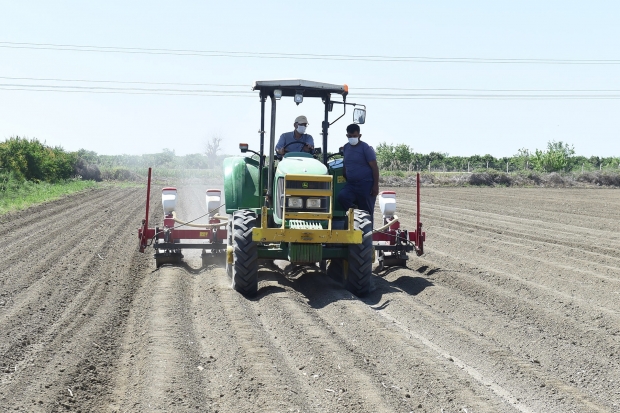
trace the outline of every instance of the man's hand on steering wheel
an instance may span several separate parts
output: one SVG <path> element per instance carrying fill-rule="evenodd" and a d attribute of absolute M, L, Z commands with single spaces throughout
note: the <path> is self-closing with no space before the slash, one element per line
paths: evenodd
<path fill-rule="evenodd" d="M 286 148 L 290 145 L 304 143 L 304 145 L 302 148 L 302 152 L 307 152 L 312 153 L 310 152 L 314 149 L 313 146 L 303 142 L 289 142 L 289 143 L 283 146 L 278 153 L 281 155 L 283 155 L 289 151 L 285 151 Z"/>

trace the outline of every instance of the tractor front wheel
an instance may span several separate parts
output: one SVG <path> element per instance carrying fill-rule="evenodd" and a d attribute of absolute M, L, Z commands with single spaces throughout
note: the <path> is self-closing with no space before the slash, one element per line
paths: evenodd
<path fill-rule="evenodd" d="M 258 258 L 257 245 L 252 239 L 252 229 L 256 227 L 257 221 L 257 216 L 253 211 L 238 211 L 234 213 L 233 218 L 232 230 L 233 252 L 232 279 L 232 288 L 246 296 L 252 296 L 256 294 L 258 289 Z"/>

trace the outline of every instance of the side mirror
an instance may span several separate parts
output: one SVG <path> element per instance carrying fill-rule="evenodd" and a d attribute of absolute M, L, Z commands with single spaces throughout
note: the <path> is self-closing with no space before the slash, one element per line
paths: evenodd
<path fill-rule="evenodd" d="M 365 122 L 366 112 L 365 108 L 359 108 L 355 107 L 353 113 L 353 122 L 357 124 L 364 124 Z"/>
<path fill-rule="evenodd" d="M 321 148 L 316 148 L 313 150 L 313 154 L 315 155 L 319 155 L 323 153 L 322 152 Z"/>
<path fill-rule="evenodd" d="M 239 144 L 239 148 L 241 152 L 242 153 L 246 153 L 248 151 L 249 147 L 250 146 L 246 143 L 241 143 Z"/>

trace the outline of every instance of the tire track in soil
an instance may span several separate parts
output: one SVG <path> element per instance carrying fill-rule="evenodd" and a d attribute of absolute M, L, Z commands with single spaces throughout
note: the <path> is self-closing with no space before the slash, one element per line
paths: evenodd
<path fill-rule="evenodd" d="M 401 402 L 393 411 L 436 411 L 441 408 L 447 411 L 486 411 L 501 412 L 528 411 L 519 404 L 513 405 L 513 399 L 505 397 L 509 393 L 498 386 L 491 392 L 487 383 L 479 380 L 478 376 L 471 374 L 474 369 L 468 366 L 467 374 L 455 367 L 454 360 L 444 359 L 436 355 L 438 347 L 420 335 L 405 334 L 395 327 L 396 320 L 378 317 L 395 297 L 395 290 L 391 285 L 387 291 L 390 298 L 381 303 L 381 295 L 374 292 L 364 299 L 359 299 L 326 278 L 320 278 L 305 280 L 298 286 L 305 296 L 316 301 L 316 307 L 320 308 L 316 314 L 319 321 L 331 327 L 343 346 L 356 355 L 360 365 L 374 378 L 375 386 L 383 388 L 386 398 L 390 397 L 393 403 Z"/>
<path fill-rule="evenodd" d="M 194 314 L 191 307 L 193 288 L 193 277 L 181 268 L 163 267 L 156 271 L 151 263 L 152 271 L 145 277 L 133 302 L 126 331 L 121 344 L 123 351 L 119 361 L 113 383 L 113 397 L 109 407 L 111 411 L 153 412 L 158 411 L 204 411 L 205 401 L 203 390 L 205 385 L 197 368 L 203 364 L 199 358 L 198 344 L 192 323 Z"/>
<path fill-rule="evenodd" d="M 256 307 L 256 302 L 248 300 L 230 288 L 230 282 L 223 269 L 218 269 L 209 283 L 214 291 L 214 305 L 219 307 L 216 318 L 218 334 L 225 336 L 230 347 L 217 349 L 224 343 L 213 338 L 204 340 L 205 347 L 216 354 L 218 370 L 211 376 L 212 384 L 209 389 L 209 396 L 213 403 L 213 407 L 225 411 L 314 411 L 312 396 L 314 392 L 306 393 L 310 388 L 302 384 L 281 353 L 275 341 L 262 323 L 261 312 Z M 203 328 L 203 334 L 208 338 L 208 333 Z"/>
<path fill-rule="evenodd" d="M 384 396 L 383 388 L 362 368 L 363 364 L 362 357 L 358 357 L 335 336 L 335 330 L 315 316 L 315 310 L 292 288 L 294 282 L 289 282 L 275 273 L 263 271 L 262 276 L 260 298 L 255 302 L 260 311 L 262 326 L 274 336 L 273 340 L 282 353 L 292 371 L 296 371 L 301 380 L 316 393 L 311 411 L 365 411 L 382 412 L 393 411 L 403 406 Z M 269 287 L 283 289 L 282 284 L 286 287 L 282 293 L 276 294 L 269 293 Z"/>

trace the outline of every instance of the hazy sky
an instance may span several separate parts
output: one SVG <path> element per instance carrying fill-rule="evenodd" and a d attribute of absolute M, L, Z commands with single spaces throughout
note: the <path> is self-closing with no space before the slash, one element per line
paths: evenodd
<path fill-rule="evenodd" d="M 504 64 L 268 59 L 21 49 L 3 42 L 13 42 L 213 51 L 504 59 L 573 59 L 620 60 L 620 1 L 351 1 L 174 1 L 58 1 L 0 1 L 0 141 L 14 135 L 33 137 L 72 151 L 83 147 L 103 154 L 152 153 L 169 147 L 179 154 L 202 152 L 207 139 L 217 134 L 225 140 L 224 152 L 235 153 L 239 141 L 258 147 L 259 97 L 181 96 L 23 91 L 23 85 L 180 89 L 184 86 L 104 83 L 77 83 L 7 79 L 12 78 L 105 80 L 128 82 L 155 82 L 248 85 L 221 90 L 249 91 L 254 80 L 298 78 L 350 85 L 350 100 L 368 105 L 367 123 L 362 128 L 363 138 L 374 145 L 382 141 L 410 144 L 417 152 L 441 151 L 452 155 L 489 154 L 504 156 L 515 154 L 519 148 L 543 148 L 550 139 L 573 143 L 579 155 L 620 156 L 620 99 L 494 99 L 446 99 L 384 100 L 358 94 L 369 93 L 487 94 L 475 91 L 425 91 L 371 90 L 355 88 L 463 89 L 531 90 L 535 92 L 495 92 L 502 95 L 607 95 L 620 97 L 620 64 Z M 277 134 L 291 130 L 294 117 L 305 113 L 311 123 L 308 132 L 320 141 L 321 106 L 309 99 L 297 108 L 290 98 L 279 101 Z M 344 129 L 351 120 L 348 116 L 331 127 L 330 149 L 345 142 Z M 589 92 L 536 92 L 540 90 L 585 90 Z M 188 88 L 217 89 L 205 85 Z"/>

